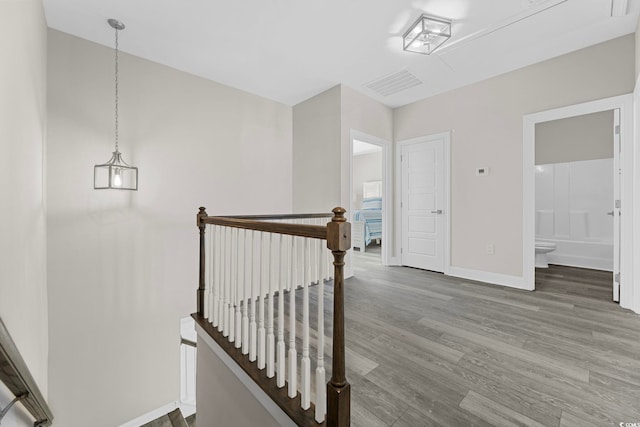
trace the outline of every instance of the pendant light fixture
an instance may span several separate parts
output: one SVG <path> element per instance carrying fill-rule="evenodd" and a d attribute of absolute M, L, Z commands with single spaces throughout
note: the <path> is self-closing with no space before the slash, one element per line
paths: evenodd
<path fill-rule="evenodd" d="M 115 149 L 110 160 L 103 164 L 94 165 L 94 189 L 109 189 L 132 190 L 138 190 L 138 168 L 127 164 L 123 159 L 119 151 L 118 116 L 118 93 L 119 89 L 118 82 L 119 72 L 118 65 L 119 53 L 118 36 L 118 32 L 124 29 L 125 25 L 121 22 L 115 19 L 108 19 L 108 24 L 115 29 Z"/>

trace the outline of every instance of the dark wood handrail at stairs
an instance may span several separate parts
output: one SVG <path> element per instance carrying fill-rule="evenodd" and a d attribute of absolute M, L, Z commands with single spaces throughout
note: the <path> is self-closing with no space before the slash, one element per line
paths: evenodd
<path fill-rule="evenodd" d="M 0 320 L 0 379 L 35 419 L 34 427 L 40 427 L 51 426 L 53 419 L 53 415 L 22 357 L 1 318 Z"/>

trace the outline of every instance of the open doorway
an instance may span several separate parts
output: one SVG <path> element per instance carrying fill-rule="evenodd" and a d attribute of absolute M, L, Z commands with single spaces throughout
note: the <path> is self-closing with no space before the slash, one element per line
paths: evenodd
<path fill-rule="evenodd" d="M 631 94 L 613 97 L 526 115 L 523 120 L 523 289 L 533 290 L 537 288 L 535 273 L 536 215 L 544 223 L 543 214 L 537 215 L 536 210 L 545 210 L 536 208 L 536 141 L 537 125 L 546 122 L 603 112 L 613 112 L 615 122 L 608 131 L 613 138 L 613 183 L 619 182 L 619 196 L 610 195 L 609 207 L 601 214 L 606 217 L 612 217 L 619 225 L 619 231 L 613 230 L 613 271 L 619 268 L 619 272 L 606 272 L 609 282 L 607 292 L 610 300 L 615 300 L 618 295 L 621 306 L 629 308 L 632 303 L 633 290 L 632 249 L 631 231 L 633 214 L 632 192 L 633 182 L 633 144 L 632 113 L 633 107 Z M 576 212 L 573 216 L 578 230 L 584 231 L 590 227 L 595 230 L 595 225 L 580 226 L 588 220 L 588 214 Z M 571 230 L 570 222 L 565 228 Z M 614 215 L 606 215 L 612 211 Z M 547 220 L 552 218 L 547 214 Z"/>
<path fill-rule="evenodd" d="M 350 199 L 351 203 L 352 245 L 354 256 L 365 257 L 367 261 L 385 265 L 389 264 L 389 223 L 390 189 L 389 177 L 390 173 L 390 155 L 391 143 L 357 131 L 351 130 L 351 170 Z"/>
<path fill-rule="evenodd" d="M 619 132 L 619 109 L 603 111 L 537 123 L 535 127 L 535 260 L 537 289 L 540 290 L 603 300 L 619 301 L 619 287 L 615 276 L 619 271 L 619 257 L 620 233 L 619 210 L 614 207 L 620 203 Z"/>
<path fill-rule="evenodd" d="M 368 253 L 372 259 L 381 260 L 383 239 L 382 226 L 382 178 L 383 173 L 382 162 L 382 147 L 359 140 L 354 138 L 352 154 L 353 158 L 352 201 L 352 245 L 360 254 Z"/>

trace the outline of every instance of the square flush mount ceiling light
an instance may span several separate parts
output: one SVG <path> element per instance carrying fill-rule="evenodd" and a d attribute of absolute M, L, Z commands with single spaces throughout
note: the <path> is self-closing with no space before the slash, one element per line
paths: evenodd
<path fill-rule="evenodd" d="M 403 49 L 407 51 L 430 55 L 440 46 L 451 37 L 451 21 L 445 19 L 422 15 L 407 31 L 403 36 Z"/>

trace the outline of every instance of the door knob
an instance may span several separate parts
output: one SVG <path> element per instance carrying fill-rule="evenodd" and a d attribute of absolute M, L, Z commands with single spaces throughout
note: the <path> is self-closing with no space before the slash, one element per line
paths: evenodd
<path fill-rule="evenodd" d="M 614 211 L 609 211 L 611 212 L 607 212 L 607 215 L 614 216 Z"/>
<path fill-rule="evenodd" d="M 443 211 L 439 209 L 437 210 L 432 210 L 431 213 L 438 214 L 442 214 L 443 212 Z"/>

